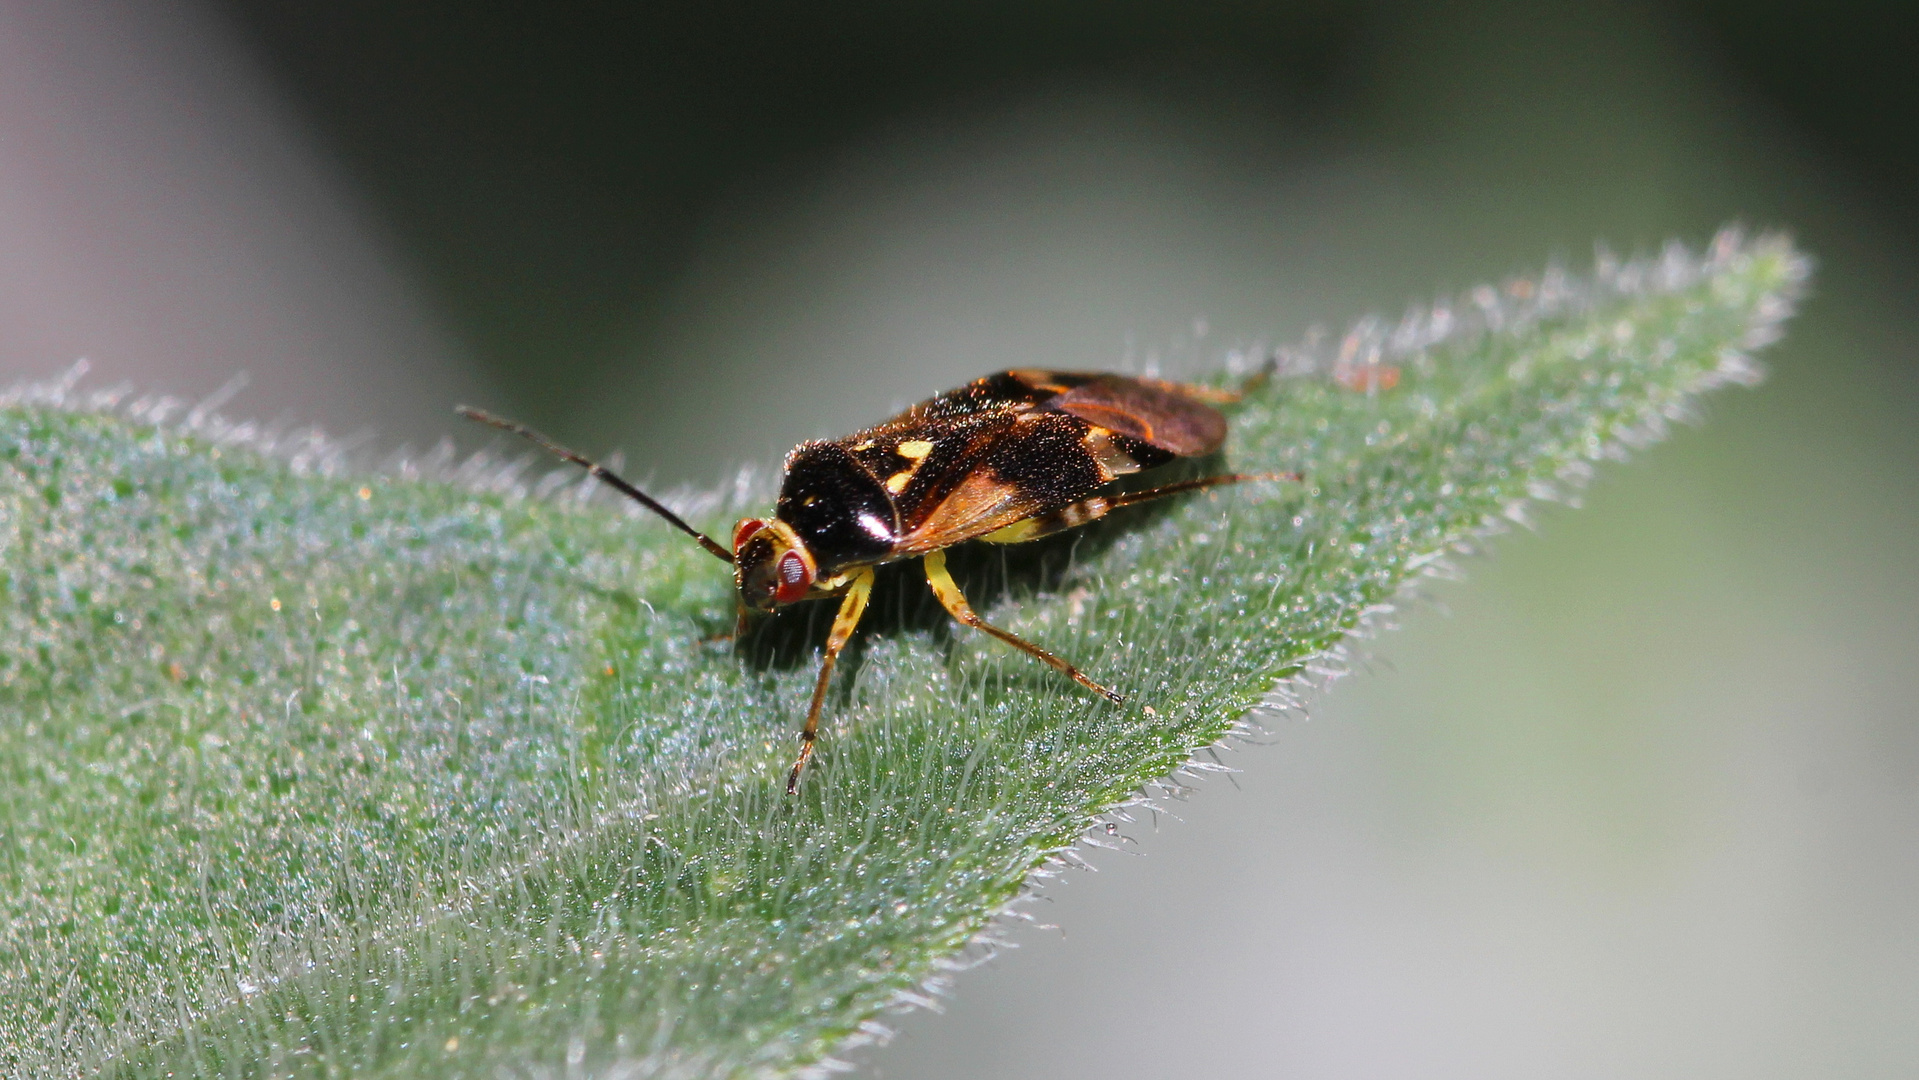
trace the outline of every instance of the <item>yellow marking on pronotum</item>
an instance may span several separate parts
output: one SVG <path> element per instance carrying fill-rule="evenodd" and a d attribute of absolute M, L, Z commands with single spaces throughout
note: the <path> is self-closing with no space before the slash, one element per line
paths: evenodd
<path fill-rule="evenodd" d="M 908 466 L 890 476 L 884 483 L 886 490 L 893 495 L 900 495 L 910 483 L 916 471 L 930 453 L 934 444 L 927 440 L 914 439 L 903 441 L 897 444 L 894 451 L 896 455 L 910 462 Z"/>

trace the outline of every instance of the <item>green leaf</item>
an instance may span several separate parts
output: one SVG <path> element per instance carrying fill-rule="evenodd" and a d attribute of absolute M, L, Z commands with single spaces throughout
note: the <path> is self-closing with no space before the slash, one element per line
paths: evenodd
<path fill-rule="evenodd" d="M 0 961 L 0 1064 L 8 1076 L 401 1076 L 781 1074 L 824 1061 L 876 1034 L 875 1015 L 934 991 L 1046 870 L 1142 800 L 1177 794 L 1200 753 L 1338 662 L 1342 643 L 1414 579 L 1538 499 L 1575 488 L 1596 461 L 1656 436 L 1706 388 L 1755 377 L 1745 353 L 1775 336 L 1807 272 L 1787 241 L 1725 233 L 1706 251 L 1507 283 L 1311 348 L 1281 352 L 1280 375 L 1235 410 L 1231 468 L 1299 471 L 1304 483 L 1252 485 L 1115 515 L 1089 531 L 1018 548 L 956 551 L 954 569 L 989 618 L 1070 658 L 1130 696 L 1115 708 L 943 616 L 910 570 L 888 575 L 829 703 L 823 749 L 797 800 L 782 793 L 827 612 L 794 609 L 735 650 L 709 640 L 732 625 L 726 570 L 660 521 L 587 499 L 575 473 L 532 484 L 486 457 L 354 473 L 341 449 L 313 436 L 265 432 L 159 402 L 54 387 L 18 392 L 0 408 Z M 764 509 L 764 489 L 745 500 L 678 500 L 712 528 L 731 510 Z"/>

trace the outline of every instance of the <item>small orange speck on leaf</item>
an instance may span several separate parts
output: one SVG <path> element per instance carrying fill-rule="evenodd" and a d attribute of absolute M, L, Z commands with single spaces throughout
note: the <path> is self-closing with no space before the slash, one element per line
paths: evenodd
<path fill-rule="evenodd" d="M 1367 392 L 1389 390 L 1396 386 L 1400 378 L 1400 368 L 1389 364 L 1353 364 L 1338 366 L 1334 372 L 1334 379 L 1346 389 L 1357 392 Z"/>

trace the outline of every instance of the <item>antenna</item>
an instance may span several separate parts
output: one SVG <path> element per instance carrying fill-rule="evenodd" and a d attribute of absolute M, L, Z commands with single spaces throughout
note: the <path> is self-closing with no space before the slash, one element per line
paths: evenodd
<path fill-rule="evenodd" d="M 630 483 L 589 458 L 558 444 L 536 431 L 524 425 L 469 406 L 458 406 L 455 411 L 465 417 L 523 437 L 562 459 L 583 467 L 587 472 L 658 515 L 693 538 L 711 554 L 731 565 L 734 561 L 732 554 L 713 539 L 693 528 L 680 517 Z"/>

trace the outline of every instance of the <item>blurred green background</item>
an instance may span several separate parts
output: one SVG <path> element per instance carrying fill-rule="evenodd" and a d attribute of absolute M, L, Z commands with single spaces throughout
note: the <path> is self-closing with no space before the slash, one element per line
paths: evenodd
<path fill-rule="evenodd" d="M 196 397 L 244 367 L 255 379 L 229 410 L 374 429 L 380 442 L 484 441 L 446 418 L 456 396 L 519 415 L 665 483 L 715 484 L 807 437 L 851 430 L 930 392 L 1004 365 L 1206 368 L 1227 345 L 1279 341 L 1559 259 L 1587 265 L 1596 239 L 1625 254 L 1707 237 L 1724 220 L 1790 229 L 1821 262 L 1813 293 L 1759 388 L 1713 398 L 1708 423 L 1602 474 L 1579 512 L 1556 510 L 1408 608 L 1403 628 L 1363 646 L 1367 669 L 1233 759 L 1238 785 L 1214 781 L 1172 821 L 1131 829 L 1143 858 L 1113 856 L 1051 888 L 1016 951 L 959 978 L 945 1015 L 909 1015 L 895 1044 L 859 1058 L 868 1076 L 1904 1077 L 1919 1074 L 1919 503 L 1918 370 L 1919 16 L 1895 3 L 1239 3 L 460 5 L 181 1 L 68 9 L 21 1 L 0 11 L 0 367 L 41 376 L 89 354 L 99 376 Z"/>

